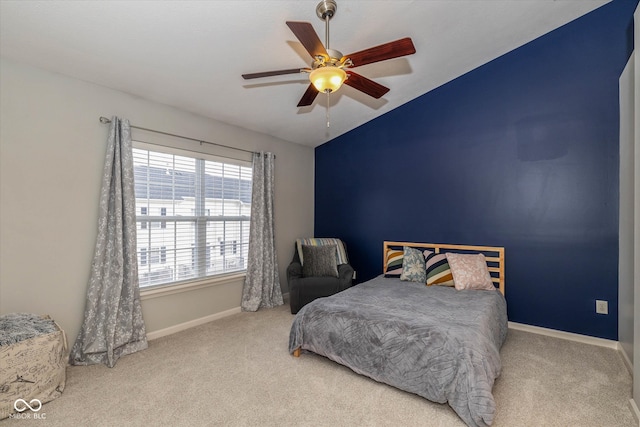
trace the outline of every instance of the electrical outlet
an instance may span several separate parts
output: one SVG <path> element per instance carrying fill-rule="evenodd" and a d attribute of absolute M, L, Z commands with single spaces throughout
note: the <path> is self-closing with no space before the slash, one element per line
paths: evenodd
<path fill-rule="evenodd" d="M 596 313 L 599 314 L 608 314 L 608 302 L 604 300 L 596 300 Z"/>

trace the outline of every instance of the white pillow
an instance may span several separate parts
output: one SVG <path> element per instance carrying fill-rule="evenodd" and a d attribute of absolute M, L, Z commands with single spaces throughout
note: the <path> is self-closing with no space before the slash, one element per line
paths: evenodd
<path fill-rule="evenodd" d="M 446 257 L 451 269 L 454 281 L 455 289 L 460 290 L 468 289 L 489 290 L 497 290 L 493 283 L 483 254 L 468 254 L 446 253 Z"/>

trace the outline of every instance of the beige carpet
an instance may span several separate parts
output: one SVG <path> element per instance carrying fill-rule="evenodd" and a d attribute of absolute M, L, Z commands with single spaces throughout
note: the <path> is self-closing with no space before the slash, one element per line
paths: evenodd
<path fill-rule="evenodd" d="M 61 398 L 42 406 L 39 420 L 10 419 L 0 422 L 3 426 L 250 426 L 465 426 L 450 408 L 371 380 L 324 358 L 308 353 L 297 359 L 287 354 L 288 336 L 292 318 L 287 306 L 252 313 L 242 313 L 150 342 L 150 349 L 122 358 L 112 370 L 103 366 L 69 367 L 67 386 Z M 631 395 L 631 378 L 619 354 L 614 350 L 511 330 L 502 351 L 503 370 L 493 389 L 498 411 L 493 426 L 574 426 L 587 427 L 638 426 L 627 404 Z"/>

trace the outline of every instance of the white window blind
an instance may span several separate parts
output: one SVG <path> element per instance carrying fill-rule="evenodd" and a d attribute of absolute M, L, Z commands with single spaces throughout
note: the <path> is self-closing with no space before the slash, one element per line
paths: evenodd
<path fill-rule="evenodd" d="M 230 163 L 187 152 L 180 156 L 175 149 L 165 152 L 153 149 L 133 148 L 137 223 L 137 245 L 140 287 L 171 284 L 235 271 L 246 270 L 250 224 L 252 168 L 248 165 Z M 148 145 L 137 143 L 136 147 Z"/>

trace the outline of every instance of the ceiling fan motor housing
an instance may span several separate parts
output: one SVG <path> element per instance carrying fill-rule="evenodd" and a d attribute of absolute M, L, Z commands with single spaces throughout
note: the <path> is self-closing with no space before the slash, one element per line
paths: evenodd
<path fill-rule="evenodd" d="M 340 62 L 343 57 L 342 52 L 332 49 L 326 49 L 327 55 L 328 53 L 328 58 L 321 55 L 318 55 L 311 65 L 311 68 L 314 69 L 325 66 L 345 66 Z"/>
<path fill-rule="evenodd" d="M 333 0 L 323 0 L 317 5 L 316 12 L 318 17 L 323 20 L 327 19 L 331 19 L 334 15 L 337 9 L 337 3 Z"/>

